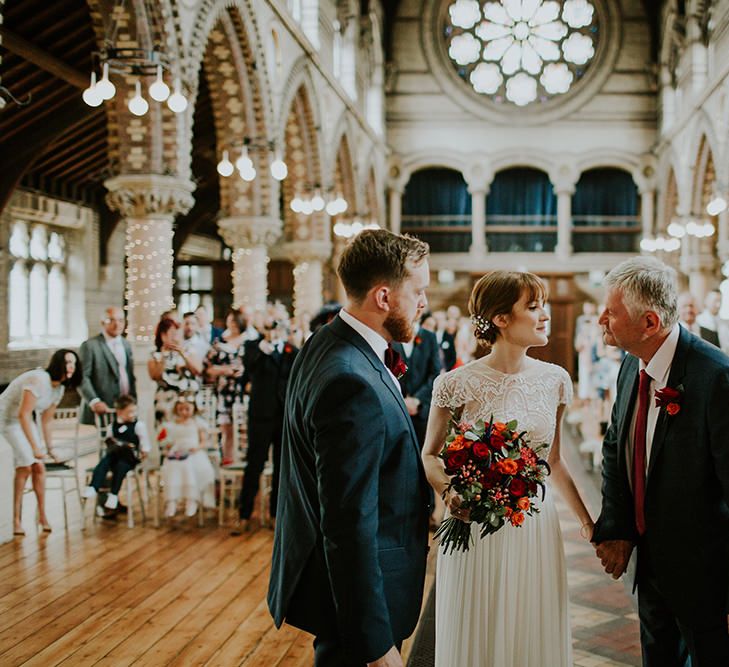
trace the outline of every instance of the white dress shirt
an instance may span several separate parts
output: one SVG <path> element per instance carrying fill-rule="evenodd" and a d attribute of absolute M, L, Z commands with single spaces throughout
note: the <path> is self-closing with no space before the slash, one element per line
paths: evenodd
<path fill-rule="evenodd" d="M 112 337 L 104 333 L 105 340 L 113 355 L 116 359 L 118 364 L 120 389 L 120 395 L 128 394 L 130 390 L 130 383 L 127 371 L 127 358 L 125 349 L 123 344 L 123 340 L 121 336 Z"/>
<path fill-rule="evenodd" d="M 384 360 L 386 351 L 388 347 L 388 342 L 378 333 L 348 313 L 345 309 L 341 309 L 339 315 L 342 320 L 364 338 L 373 350 L 378 358 L 382 361 L 383 365 L 391 378 L 397 390 L 398 394 L 401 394 L 401 389 L 398 380 L 386 365 Z"/>
<path fill-rule="evenodd" d="M 655 392 L 666 387 L 673 359 L 677 346 L 680 333 L 680 327 L 677 323 L 646 366 L 643 360 L 639 360 L 639 370 L 645 370 L 651 378 L 649 404 L 647 416 L 646 441 L 646 471 L 650 460 L 655 430 L 660 410 L 655 404 Z M 627 435 L 627 444 L 626 451 L 628 466 L 628 470 L 632 471 L 633 463 L 634 433 L 638 410 L 638 396 L 636 402 L 631 420 L 630 428 Z M 632 474 L 629 481 L 632 489 Z"/>

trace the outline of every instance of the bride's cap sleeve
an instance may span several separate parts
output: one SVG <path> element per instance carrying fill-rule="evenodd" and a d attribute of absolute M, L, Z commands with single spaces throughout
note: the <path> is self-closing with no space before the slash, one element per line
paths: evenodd
<path fill-rule="evenodd" d="M 561 369 L 562 371 L 559 389 L 559 403 L 561 404 L 570 405 L 573 399 L 573 383 L 569 374 L 565 369 Z"/>
<path fill-rule="evenodd" d="M 447 373 L 436 378 L 434 382 L 431 403 L 437 407 L 444 408 L 454 408 L 455 390 L 454 392 L 456 379 L 452 373 Z"/>

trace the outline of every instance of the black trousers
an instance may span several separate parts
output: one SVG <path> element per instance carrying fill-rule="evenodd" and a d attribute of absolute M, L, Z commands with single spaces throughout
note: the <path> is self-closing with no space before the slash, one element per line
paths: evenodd
<path fill-rule="evenodd" d="M 115 495 L 118 495 L 125 477 L 129 471 L 133 470 L 136 466 L 126 461 L 120 460 L 116 457 L 109 455 L 105 455 L 97 465 L 93 471 L 91 485 L 98 491 L 105 486 L 108 473 L 111 471 L 112 477 L 110 488 L 110 492 Z"/>
<path fill-rule="evenodd" d="M 338 639 L 334 639 L 317 636 L 314 640 L 315 658 L 314 667 L 365 667 L 365 663 L 356 662 L 346 655 Z M 397 648 L 399 652 L 401 648 L 401 643 L 397 643 Z"/>
<path fill-rule="evenodd" d="M 641 641 L 644 667 L 725 667 L 729 665 L 729 632 L 726 614 L 717 614 L 715 618 L 679 618 L 669 606 L 660 591 L 648 557 L 644 551 L 639 553 L 638 568 L 638 591 Z"/>
<path fill-rule="evenodd" d="M 275 518 L 278 491 L 281 447 L 283 419 L 269 420 L 257 420 L 250 418 L 248 425 L 248 444 L 245 473 L 239 501 L 239 514 L 241 519 L 248 520 L 252 514 L 254 502 L 260 486 L 260 477 L 268 458 L 269 446 L 273 445 L 273 470 L 272 487 L 270 497 L 270 515 Z"/>

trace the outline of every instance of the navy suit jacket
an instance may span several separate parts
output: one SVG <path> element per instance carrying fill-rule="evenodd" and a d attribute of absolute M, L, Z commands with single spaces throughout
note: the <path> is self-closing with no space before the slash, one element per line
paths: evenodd
<path fill-rule="evenodd" d="M 295 362 L 288 388 L 281 457 L 280 486 L 268 603 L 277 627 L 284 621 L 318 636 L 336 641 L 347 650 L 353 663 L 374 661 L 411 634 L 417 623 L 422 599 L 428 539 L 428 488 L 413 427 L 399 391 L 380 359 L 364 339 L 338 317 L 315 334 L 302 349 Z"/>
<path fill-rule="evenodd" d="M 392 347 L 402 356 L 408 366 L 408 370 L 399 380 L 404 396 L 411 396 L 417 398 L 420 402 L 417 417 L 427 421 L 431 403 L 433 384 L 441 369 L 439 348 L 435 334 L 426 330 L 421 330 L 415 337 L 411 356 L 407 358 L 402 343 L 393 343 Z"/>
<path fill-rule="evenodd" d="M 626 355 L 618 379 L 618 392 L 603 445 L 603 508 L 595 527 L 593 542 L 624 538 L 638 543 L 638 587 L 641 581 L 641 557 L 649 559 L 661 593 L 678 617 L 699 619 L 729 612 L 729 357 L 682 327 L 666 386 L 676 389 L 683 387 L 680 410 L 672 416 L 662 408 L 656 425 L 648 466 L 645 501 L 646 533 L 639 541 L 634 518 L 634 502 L 629 480 L 630 470 L 626 458 L 626 442 L 637 395 L 639 364 L 637 357 Z"/>

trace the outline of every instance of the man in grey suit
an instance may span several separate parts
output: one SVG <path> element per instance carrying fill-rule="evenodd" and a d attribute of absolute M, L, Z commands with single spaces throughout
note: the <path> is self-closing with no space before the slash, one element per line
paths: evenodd
<path fill-rule="evenodd" d="M 83 377 L 80 391 L 85 403 L 81 423 L 94 424 L 94 414 L 106 413 L 121 394 L 128 394 L 136 397 L 136 389 L 131 346 L 122 335 L 125 325 L 125 318 L 122 309 L 118 307 L 110 307 L 105 310 L 101 322 L 103 328 L 102 333 L 85 341 L 80 347 L 80 357 L 82 361 Z"/>

